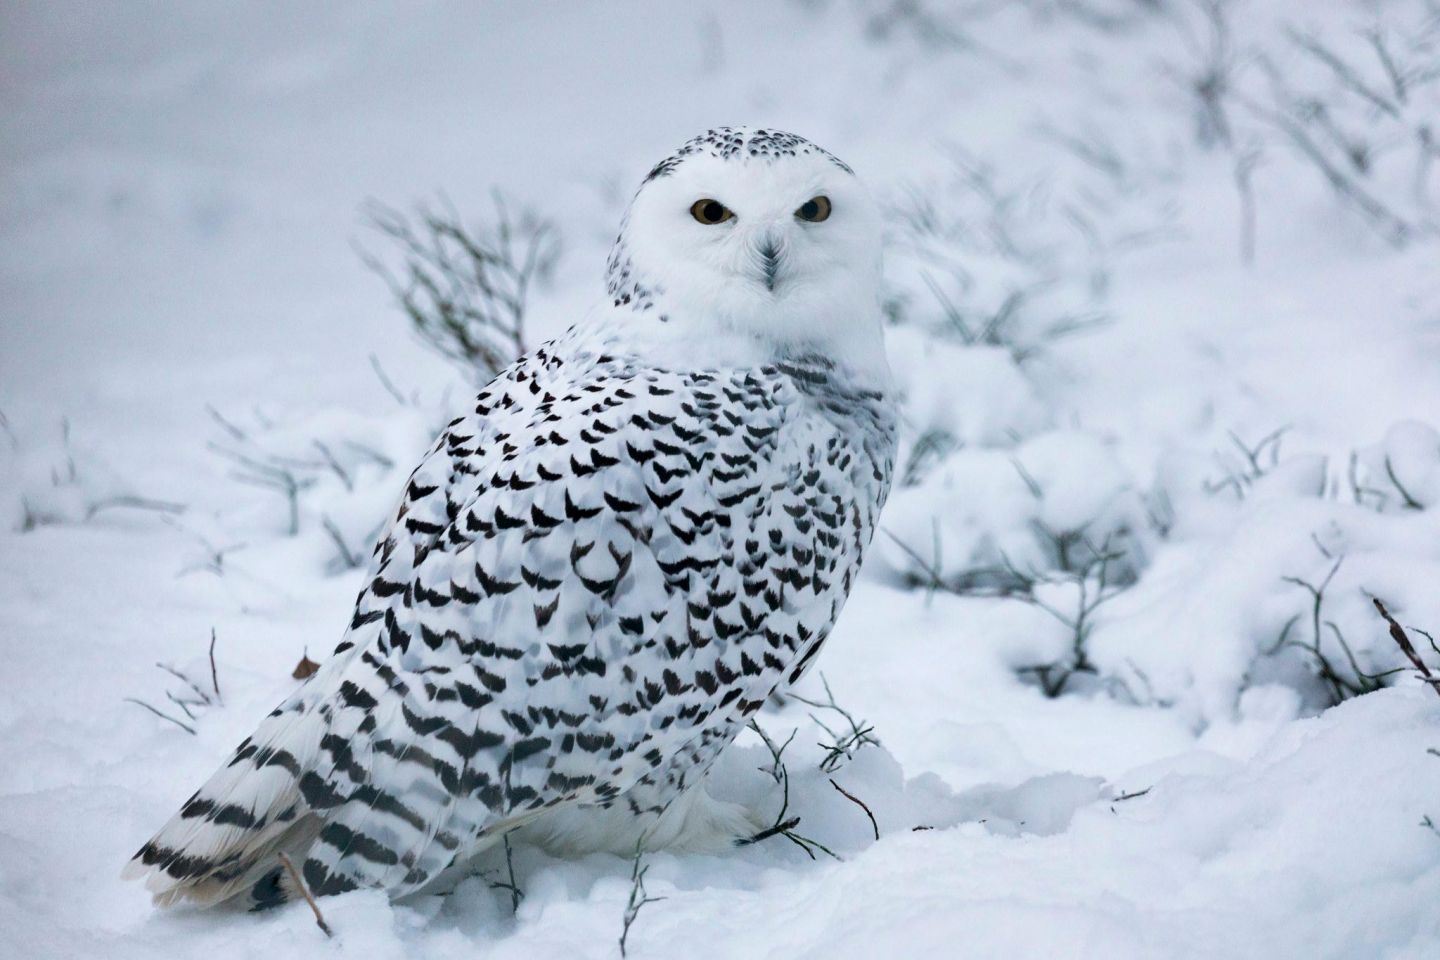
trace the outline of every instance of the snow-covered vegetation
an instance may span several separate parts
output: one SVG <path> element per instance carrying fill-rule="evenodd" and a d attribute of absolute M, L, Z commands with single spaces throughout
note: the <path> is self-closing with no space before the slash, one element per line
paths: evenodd
<path fill-rule="evenodd" d="M 1440 671 L 1440 21 L 1436 0 L 794 0 L 784 3 L 315 6 L 10 4 L 4 16 L 0 216 L 0 743 L 0 935 L 12 957 L 614 957 L 680 956 L 1425 957 L 1440 954 L 1440 691 L 1420 671 Z M 791 128 L 848 160 L 886 207 L 888 347 L 906 401 L 899 476 L 867 569 L 819 664 L 794 697 L 767 708 L 711 775 L 717 793 L 774 817 L 776 835 L 723 857 L 665 853 L 564 861 L 522 845 L 488 858 L 453 893 L 392 906 L 377 892 L 324 900 L 329 942 L 303 904 L 260 916 L 154 910 L 117 873 L 136 847 L 340 636 L 379 526 L 432 435 L 499 362 L 563 329 L 596 294 L 621 210 L 645 169 L 688 136 L 726 122 Z"/>

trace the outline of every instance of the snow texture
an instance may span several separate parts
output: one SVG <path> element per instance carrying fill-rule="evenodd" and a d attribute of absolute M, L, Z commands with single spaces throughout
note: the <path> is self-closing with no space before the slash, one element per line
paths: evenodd
<path fill-rule="evenodd" d="M 536 836 L 491 851 L 451 893 L 391 904 L 377 891 L 323 898 L 329 942 L 303 903 L 260 914 L 155 908 L 119 868 L 275 704 L 295 692 L 301 656 L 322 660 L 348 623 L 369 552 L 412 467 L 474 390 L 475 375 L 425 346 L 356 249 L 396 266 L 394 244 L 366 224 L 366 201 L 494 217 L 492 191 L 553 224 L 563 252 L 528 298 L 532 343 L 553 335 L 599 294 L 619 217 L 649 165 L 690 135 L 727 122 L 792 130 L 843 156 L 885 206 L 887 349 L 903 399 L 896 484 L 860 584 L 798 696 L 764 711 L 711 771 L 710 792 L 792 832 L 729 852 L 645 854 L 645 894 L 624 942 L 630 957 L 1430 957 L 1440 953 L 1440 700 L 1416 675 L 1374 605 L 1381 600 L 1434 670 L 1440 626 L 1440 200 L 1440 11 L 1431 0 L 1282 2 L 847 0 L 739 4 L 250 6 L 208 2 L 145 5 L 9 4 L 0 31 L 0 308 L 0 934 L 17 957 L 616 957 L 635 866 L 626 856 L 555 857 Z"/>

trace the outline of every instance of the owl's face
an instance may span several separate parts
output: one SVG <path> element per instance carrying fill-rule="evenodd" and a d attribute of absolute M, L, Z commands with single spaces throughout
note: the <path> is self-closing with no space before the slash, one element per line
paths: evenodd
<path fill-rule="evenodd" d="M 621 301 L 628 294 L 654 300 L 647 317 L 669 323 L 714 325 L 789 347 L 819 346 L 855 334 L 854 326 L 879 327 L 880 218 L 875 204 L 852 172 L 835 158 L 798 137 L 766 131 L 719 130 L 690 142 L 676 155 L 659 165 L 635 197 L 611 269 L 611 291 Z"/>

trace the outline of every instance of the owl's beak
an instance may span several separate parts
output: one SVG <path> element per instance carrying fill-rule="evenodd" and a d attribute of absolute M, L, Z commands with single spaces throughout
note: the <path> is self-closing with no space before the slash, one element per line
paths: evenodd
<path fill-rule="evenodd" d="M 767 290 L 774 293 L 784 252 L 784 244 L 775 230 L 768 230 L 759 237 L 755 248 L 761 279 Z"/>

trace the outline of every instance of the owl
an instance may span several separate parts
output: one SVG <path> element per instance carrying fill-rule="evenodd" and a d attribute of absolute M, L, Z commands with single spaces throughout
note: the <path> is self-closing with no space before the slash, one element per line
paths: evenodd
<path fill-rule="evenodd" d="M 897 424 L 879 311 L 880 225 L 877 208 L 847 164 L 801 137 L 768 129 L 718 128 L 692 139 L 651 169 L 627 210 L 607 267 L 604 299 L 564 334 L 516 360 L 450 422 L 408 479 L 338 647 L 302 687 L 272 712 L 127 865 L 126 876 L 143 877 L 156 902 L 274 906 L 300 894 L 296 873 L 315 896 L 376 887 L 395 897 L 440 888 L 480 852 L 514 832 L 559 851 L 719 848 L 755 831 L 748 811 L 707 796 L 706 771 L 773 692 L 797 681 L 814 663 L 855 581 L 891 482 Z"/>

